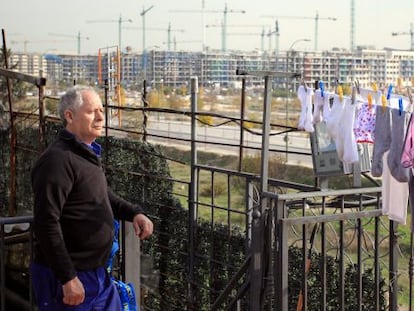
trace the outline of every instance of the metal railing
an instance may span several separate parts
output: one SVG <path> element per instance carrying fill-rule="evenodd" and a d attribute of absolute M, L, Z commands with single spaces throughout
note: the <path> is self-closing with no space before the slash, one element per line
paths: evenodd
<path fill-rule="evenodd" d="M 24 292 L 17 293 L 6 286 L 6 277 L 7 279 L 6 269 L 7 255 L 10 255 L 11 249 L 10 250 L 11 245 L 21 244 L 25 244 L 29 254 L 24 253 L 23 255 L 31 261 L 33 254 L 33 239 L 32 226 L 33 216 L 17 216 L 15 217 L 0 217 L 0 310 L 2 311 L 6 310 L 6 299 L 11 306 L 12 304 L 14 309 L 25 310 L 34 310 L 34 305 L 30 274 L 28 272 L 28 266 L 20 267 L 24 270 L 17 271 L 23 278 L 27 278 L 27 284 L 18 284 L 23 287 L 27 285 L 27 292 L 28 296 L 25 296 L 25 288 L 20 288 Z M 17 227 L 22 224 L 28 224 L 28 229 L 21 230 Z M 18 229 L 13 235 L 13 232 L 7 235 L 6 231 L 13 231 L 14 227 Z M 5 230 L 8 225 L 11 230 Z M 10 305 L 7 310 L 11 310 Z"/>
<path fill-rule="evenodd" d="M 318 299 L 320 303 L 318 307 L 322 310 L 327 310 L 333 305 L 340 310 L 346 310 L 350 303 L 345 293 L 346 287 L 346 271 L 349 266 L 355 273 L 356 282 L 354 308 L 359 305 L 358 310 L 382 310 L 384 302 L 380 300 L 385 288 L 380 288 L 381 280 L 381 271 L 389 270 L 388 289 L 389 302 L 387 306 L 388 310 L 397 310 L 397 279 L 398 247 L 395 230 L 396 226 L 392 221 L 387 228 L 387 221 L 381 210 L 381 188 L 364 188 L 336 191 L 321 191 L 308 193 L 282 194 L 277 196 L 269 195 L 274 205 L 274 240 L 276 246 L 273 251 L 273 274 L 275 281 L 274 293 L 277 303 L 278 310 L 288 310 L 292 303 L 296 303 L 298 310 L 313 310 L 308 308 L 308 278 L 311 261 L 315 260 L 310 254 L 315 253 L 320 255 L 312 265 L 316 272 L 313 281 L 318 280 L 319 286 L 313 286 L 312 291 L 318 290 L 319 295 Z M 290 266 L 289 255 L 289 248 L 293 245 L 299 246 L 302 254 L 301 266 L 299 267 L 301 279 L 299 290 L 293 291 L 286 276 L 296 267 Z M 340 277 L 336 280 L 337 288 L 331 288 L 328 284 L 327 266 L 329 256 L 335 259 Z M 366 270 L 373 271 L 373 288 L 364 288 L 363 277 Z M 365 291 L 373 291 L 369 307 L 365 307 L 367 303 L 364 296 Z M 326 299 L 333 290 L 336 295 L 336 301 Z M 287 296 L 288 288 L 294 293 L 293 297 Z M 381 261 L 387 259 L 389 264 Z"/>

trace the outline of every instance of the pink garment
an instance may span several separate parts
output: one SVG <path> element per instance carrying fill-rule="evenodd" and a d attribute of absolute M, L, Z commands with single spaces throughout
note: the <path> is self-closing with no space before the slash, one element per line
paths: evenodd
<path fill-rule="evenodd" d="M 407 132 L 406 133 L 405 141 L 403 147 L 403 151 L 401 157 L 401 165 L 406 168 L 414 167 L 414 140 L 413 142 L 414 137 L 413 133 L 414 129 L 413 122 L 413 117 L 411 116 Z"/>
<path fill-rule="evenodd" d="M 354 132 L 357 143 L 374 143 L 374 134 L 375 124 L 376 110 L 374 104 L 370 109 L 369 104 L 365 102 L 361 104 L 355 121 Z"/>

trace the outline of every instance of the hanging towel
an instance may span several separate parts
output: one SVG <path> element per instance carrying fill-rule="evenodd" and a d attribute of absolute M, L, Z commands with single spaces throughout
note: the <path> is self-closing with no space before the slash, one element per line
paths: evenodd
<path fill-rule="evenodd" d="M 298 125 L 298 129 L 303 130 L 307 132 L 314 132 L 314 129 L 312 121 L 312 102 L 313 90 L 309 88 L 306 88 L 302 85 L 300 85 L 297 92 L 299 101 L 300 101 L 301 105 L 301 113 Z"/>
<path fill-rule="evenodd" d="M 330 100 L 331 96 L 329 93 L 325 92 L 324 91 L 323 104 L 323 108 L 322 112 L 323 116 L 323 121 L 325 121 L 329 118 L 331 111 L 331 104 Z"/>
<path fill-rule="evenodd" d="M 383 154 L 383 161 L 382 184 L 382 213 L 388 216 L 390 220 L 396 221 L 401 224 L 406 224 L 407 211 L 409 191 L 408 182 L 398 182 L 392 175 L 388 167 L 387 160 L 389 150 Z"/>
<path fill-rule="evenodd" d="M 324 99 L 326 98 L 322 97 L 322 93 L 320 89 L 316 89 L 314 95 L 314 104 L 313 119 L 313 123 L 315 124 L 319 123 L 324 120 L 323 119 Z"/>
<path fill-rule="evenodd" d="M 355 118 L 355 113 L 356 105 L 352 104 L 352 100 L 348 97 L 343 100 L 343 107 L 342 116 L 339 120 L 337 136 L 335 142 L 339 159 L 343 162 L 349 164 L 355 163 L 359 161 L 358 147 L 356 141 L 353 129 Z"/>
<path fill-rule="evenodd" d="M 401 163 L 401 159 L 403 151 L 404 143 L 404 138 L 406 134 L 406 130 L 408 125 L 410 114 L 404 111 L 400 111 L 396 109 L 391 109 L 391 140 L 389 152 L 387 159 L 388 166 L 393 177 L 400 182 L 409 182 L 409 173 L 408 169 L 404 167 Z"/>
<path fill-rule="evenodd" d="M 342 115 L 344 106 L 338 95 L 334 95 L 334 98 L 332 107 L 328 117 L 326 119 L 327 130 L 330 137 L 334 140 L 336 140 L 338 133 L 339 129 L 339 125 Z"/>
<path fill-rule="evenodd" d="M 376 117 L 374 133 L 375 139 L 373 149 L 372 163 L 371 172 L 372 176 L 376 177 L 380 177 L 382 175 L 383 165 L 383 156 L 385 152 L 389 150 L 391 142 L 391 127 L 390 112 L 390 108 L 388 107 L 383 108 L 382 106 L 378 105 L 376 107 Z"/>

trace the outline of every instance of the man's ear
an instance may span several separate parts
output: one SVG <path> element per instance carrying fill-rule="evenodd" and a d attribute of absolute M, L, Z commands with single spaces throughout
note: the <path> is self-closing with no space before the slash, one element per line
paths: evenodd
<path fill-rule="evenodd" d="M 64 116 L 66 120 L 67 124 L 71 124 L 73 121 L 73 112 L 71 110 L 67 109 L 64 112 Z"/>

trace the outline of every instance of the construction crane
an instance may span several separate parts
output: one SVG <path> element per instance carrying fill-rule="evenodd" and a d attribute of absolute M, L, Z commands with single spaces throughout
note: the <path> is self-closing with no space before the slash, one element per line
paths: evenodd
<path fill-rule="evenodd" d="M 142 39 L 142 48 L 143 52 L 145 52 L 146 46 L 145 37 L 146 33 L 146 29 L 145 17 L 147 12 L 151 10 L 154 6 L 153 5 L 146 9 L 143 6 L 143 9 L 140 15 L 142 18 L 142 28 L 143 32 Z"/>
<path fill-rule="evenodd" d="M 392 32 L 392 36 L 406 35 L 410 35 L 410 50 L 413 51 L 414 51 L 414 32 L 413 23 L 411 23 L 409 32 Z"/>
<path fill-rule="evenodd" d="M 87 20 L 86 23 L 118 23 L 118 46 L 120 51 L 122 52 L 122 48 L 121 44 L 122 42 L 121 38 L 122 28 L 122 23 L 123 23 L 127 22 L 132 23 L 132 19 L 123 19 L 121 15 L 120 15 L 118 20 Z"/>
<path fill-rule="evenodd" d="M 18 44 L 23 43 L 24 49 L 24 53 L 27 53 L 27 48 L 28 44 L 34 44 L 51 43 L 58 43 L 67 42 L 67 40 L 20 40 L 11 40 L 10 43 L 13 44 Z"/>
<path fill-rule="evenodd" d="M 326 20 L 335 21 L 338 19 L 335 17 L 328 17 L 322 18 L 324 17 L 319 17 L 319 14 L 317 10 L 315 17 L 305 16 L 261 16 L 264 17 L 279 19 L 312 19 L 315 21 L 314 38 L 314 50 L 317 51 L 318 49 L 318 26 L 319 20 Z"/>
<path fill-rule="evenodd" d="M 204 7 L 204 0 L 203 2 L 203 9 L 201 10 L 172 10 L 169 12 L 190 13 L 197 13 L 195 12 L 203 13 L 203 34 L 204 32 L 204 27 L 205 29 L 204 22 L 204 13 L 223 13 L 223 27 L 222 34 L 225 39 L 227 35 L 227 14 L 230 13 L 239 13 L 243 14 L 247 12 L 244 10 L 238 10 L 228 9 L 227 4 L 225 4 L 225 6 L 224 11 L 216 10 L 205 10 Z M 226 40 L 224 40 L 222 48 L 222 51 L 225 52 L 226 50 Z M 204 41 L 203 44 L 203 51 L 205 47 Z M 203 37 L 203 42 L 204 40 L 204 35 Z"/>
<path fill-rule="evenodd" d="M 81 53 L 81 39 L 89 40 L 89 37 L 81 37 L 81 35 L 80 30 L 76 36 L 72 35 L 65 34 L 53 33 L 49 33 L 50 36 L 63 37 L 72 38 L 76 38 L 77 40 L 77 54 L 80 55 Z"/>
<path fill-rule="evenodd" d="M 350 9 L 350 15 L 351 19 L 350 24 L 350 50 L 352 53 L 355 49 L 355 43 L 354 39 L 355 35 L 355 1 L 353 0 L 351 0 Z"/>
<path fill-rule="evenodd" d="M 168 50 L 170 50 L 171 46 L 171 33 L 174 32 L 185 32 L 185 30 L 181 29 L 172 29 L 171 27 L 171 23 L 169 23 L 167 29 L 163 28 L 146 28 L 146 31 L 165 31 L 167 32 L 167 36 Z M 124 29 L 129 29 L 140 30 L 144 28 L 140 27 L 135 27 L 132 26 L 128 27 L 124 27 Z M 145 47 L 143 44 L 143 49 L 144 51 Z M 143 43 L 144 45 L 144 42 Z"/>
<path fill-rule="evenodd" d="M 269 39 L 269 50 L 271 50 L 271 37 L 274 33 L 275 35 L 275 55 L 278 55 L 279 51 L 279 39 L 280 35 L 278 23 L 278 20 L 276 20 L 275 23 L 275 30 L 271 31 L 273 30 L 270 29 L 267 35 Z M 264 29 L 263 32 L 264 34 Z"/>
<path fill-rule="evenodd" d="M 244 28 L 261 28 L 263 29 L 263 33 L 259 34 L 262 38 L 263 41 L 265 34 L 264 33 L 264 26 L 262 25 L 249 25 L 245 24 L 235 25 L 230 25 L 224 26 L 224 22 L 219 25 L 215 24 L 208 24 L 204 27 L 208 28 L 221 27 L 221 35 L 222 49 L 223 53 L 226 49 L 226 42 L 227 38 L 226 37 L 226 33 L 225 28 L 239 27 Z M 262 51 L 263 49 L 263 42 L 262 43 Z"/>

